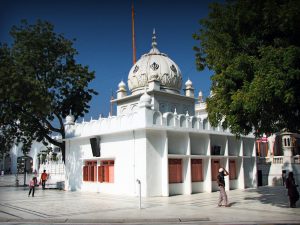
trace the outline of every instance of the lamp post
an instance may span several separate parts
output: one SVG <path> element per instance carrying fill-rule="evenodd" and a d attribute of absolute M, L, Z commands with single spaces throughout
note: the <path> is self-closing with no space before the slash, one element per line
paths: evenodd
<path fill-rule="evenodd" d="M 138 178 L 136 181 L 138 183 L 139 189 L 139 209 L 141 209 L 142 208 L 141 203 L 141 182 Z"/>

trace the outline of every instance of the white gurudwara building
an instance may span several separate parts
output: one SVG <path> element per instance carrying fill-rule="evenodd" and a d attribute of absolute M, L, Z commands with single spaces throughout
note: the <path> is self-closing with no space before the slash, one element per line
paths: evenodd
<path fill-rule="evenodd" d="M 165 54 L 160 52 L 157 47 L 155 32 L 152 39 L 152 47 L 150 51 L 142 56 L 130 69 L 128 77 L 129 94 L 127 94 L 127 85 L 122 81 L 118 85 L 117 97 L 113 102 L 118 107 L 116 116 L 110 116 L 87 122 L 75 123 L 71 114 L 67 117 L 65 126 L 66 130 L 65 190 L 76 190 L 129 195 L 133 196 L 138 195 L 140 182 L 142 196 L 167 196 L 181 194 L 188 194 L 203 192 L 210 192 L 218 190 L 216 179 L 219 167 L 223 167 L 229 171 L 230 175 L 226 177 L 226 189 L 243 189 L 257 186 L 257 175 L 255 141 L 254 136 L 243 136 L 238 139 L 228 130 L 224 130 L 220 127 L 212 127 L 207 119 L 207 115 L 199 104 L 196 109 L 199 113 L 195 116 L 195 100 L 193 84 L 189 79 L 185 84 L 184 95 L 180 95 L 182 84 L 182 75 L 178 66 Z"/>

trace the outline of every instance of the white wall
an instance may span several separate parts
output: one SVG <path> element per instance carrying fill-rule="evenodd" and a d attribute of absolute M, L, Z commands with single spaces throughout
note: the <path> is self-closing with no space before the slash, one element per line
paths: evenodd
<path fill-rule="evenodd" d="M 191 155 L 207 155 L 208 144 L 209 136 L 210 135 L 204 134 L 190 134 L 191 150 Z"/>
<path fill-rule="evenodd" d="M 225 154 L 225 149 L 226 145 L 227 137 L 222 135 L 210 135 L 211 141 L 211 146 L 221 146 L 221 149 L 220 154 L 223 155 Z"/>
<path fill-rule="evenodd" d="M 245 158 L 243 162 L 244 166 L 244 174 L 245 184 L 245 188 L 255 188 L 256 186 L 257 180 L 256 182 L 257 171 L 256 173 L 256 167 L 255 165 L 256 163 L 254 158 Z M 253 169 L 254 167 L 255 169 Z"/>
<path fill-rule="evenodd" d="M 82 172 L 83 163 L 82 159 L 85 157 L 91 158 L 92 153 L 90 149 L 89 148 L 89 139 L 83 139 L 79 140 L 74 140 L 70 141 L 70 140 L 66 141 L 66 153 L 65 166 L 66 170 L 65 177 L 66 175 L 65 182 L 65 189 L 70 191 L 81 190 L 82 188 L 82 182 L 83 178 L 82 176 L 83 170 Z M 86 151 L 86 153 L 84 149 L 88 150 Z M 87 153 L 90 152 L 90 154 Z"/>
<path fill-rule="evenodd" d="M 254 156 L 256 155 L 255 148 L 255 140 L 252 138 L 244 138 L 246 137 L 242 138 L 243 142 L 243 155 L 246 156 Z"/>
<path fill-rule="evenodd" d="M 185 155 L 187 154 L 188 146 L 188 133 L 182 133 L 168 132 L 168 153 L 171 154 L 178 154 Z"/>
<path fill-rule="evenodd" d="M 228 137 L 228 154 L 232 156 L 239 155 L 240 155 L 241 147 L 240 149 L 241 145 L 241 141 L 236 139 L 235 137 Z"/>
<path fill-rule="evenodd" d="M 133 132 L 122 133 L 115 135 L 105 135 L 101 136 L 101 157 L 93 157 L 91 148 L 89 138 L 69 140 L 66 145 L 67 149 L 66 151 L 67 155 L 66 166 L 66 190 L 77 190 L 98 192 L 119 194 L 134 195 L 138 195 L 138 189 L 136 179 L 141 180 L 143 186 L 142 191 L 144 197 L 146 194 L 146 171 L 143 169 L 146 164 L 146 145 L 145 132 L 131 131 Z M 84 182 L 82 175 L 83 171 L 82 170 L 85 160 L 96 160 L 98 163 L 102 160 L 114 160 L 114 183 Z"/>
<path fill-rule="evenodd" d="M 147 196 L 161 196 L 162 194 L 162 165 L 163 154 L 165 145 L 164 138 L 163 140 L 164 135 L 162 131 L 147 131 L 147 165 Z"/>

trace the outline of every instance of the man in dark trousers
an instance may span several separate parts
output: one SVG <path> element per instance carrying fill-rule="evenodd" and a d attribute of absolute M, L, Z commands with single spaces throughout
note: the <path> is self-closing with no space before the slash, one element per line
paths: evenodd
<path fill-rule="evenodd" d="M 48 177 L 48 173 L 47 175 L 46 171 L 45 169 L 41 175 L 41 177 L 42 189 L 45 189 L 45 185 Z"/>
<path fill-rule="evenodd" d="M 225 188 L 225 181 L 224 177 L 230 174 L 223 168 L 220 168 L 219 171 L 219 173 L 217 177 L 217 181 L 220 191 L 219 199 L 218 204 L 219 208 L 220 207 L 222 206 L 222 202 L 224 201 L 224 205 L 225 207 L 229 207 L 228 202 L 227 193 L 226 195 Z"/>

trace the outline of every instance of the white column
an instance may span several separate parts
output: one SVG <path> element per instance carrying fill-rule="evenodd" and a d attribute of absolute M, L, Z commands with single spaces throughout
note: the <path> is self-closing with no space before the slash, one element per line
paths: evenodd
<path fill-rule="evenodd" d="M 229 151 L 229 141 L 227 136 L 226 141 L 224 155 L 224 156 L 223 160 L 225 169 L 230 173 L 229 168 L 229 157 L 228 159 Z M 225 176 L 225 190 L 230 190 L 230 182 L 229 175 L 227 176 Z"/>
<path fill-rule="evenodd" d="M 190 156 L 191 154 L 191 139 L 188 133 L 187 135 L 187 150 L 186 155 Z"/>
<path fill-rule="evenodd" d="M 237 168 L 239 173 L 237 178 L 238 186 L 239 189 L 245 189 L 245 183 L 244 166 L 244 142 L 242 138 L 241 139 L 240 147 L 237 164 L 238 168 Z"/>
<path fill-rule="evenodd" d="M 169 182 L 168 165 L 168 137 L 166 132 L 162 135 L 166 136 L 164 137 L 165 143 L 162 156 L 162 196 L 166 196 L 165 197 L 169 196 Z"/>
<path fill-rule="evenodd" d="M 184 173 L 185 174 L 184 179 L 184 194 L 189 195 L 192 193 L 192 184 L 191 180 L 192 182 L 191 175 L 191 159 L 189 158 L 185 158 L 187 159 L 183 159 Z"/>
<path fill-rule="evenodd" d="M 204 171 L 206 171 L 206 173 L 204 177 L 204 191 L 208 192 L 208 193 L 212 192 L 212 179 L 211 162 L 211 157 L 210 157 L 203 160 L 204 162 L 203 167 L 204 165 Z M 207 148 L 206 155 L 209 156 L 211 155 L 211 142 L 210 135 L 208 135 L 207 144 Z"/>
<path fill-rule="evenodd" d="M 230 190 L 230 182 L 229 175 L 227 176 L 225 176 L 225 185 L 226 183 L 225 187 L 225 190 L 228 191 Z M 227 157 L 225 158 L 224 156 L 224 161 L 225 165 L 224 166 L 226 170 L 230 173 L 229 168 L 229 158 Z"/>
<path fill-rule="evenodd" d="M 253 162 L 254 160 L 253 165 L 253 172 L 252 170 L 253 176 L 253 181 L 252 179 L 253 188 L 257 188 L 257 157 L 253 157 Z"/>
<path fill-rule="evenodd" d="M 65 181 L 64 190 L 68 191 L 69 189 L 70 191 L 69 177 L 70 179 L 70 165 L 68 165 L 70 162 L 69 158 L 70 156 L 70 149 L 71 145 L 70 140 L 66 140 L 68 141 L 65 141 Z"/>
<path fill-rule="evenodd" d="M 245 184 L 244 169 L 244 158 L 242 157 L 240 158 L 239 158 L 237 166 L 239 166 L 239 172 L 237 180 L 238 184 L 238 188 L 241 189 L 245 189 Z"/>
<path fill-rule="evenodd" d="M 240 146 L 239 156 L 244 156 L 244 143 L 242 138 L 241 137 Z"/>
<path fill-rule="evenodd" d="M 227 136 L 226 138 L 226 142 L 225 147 L 224 156 L 228 156 L 229 154 L 229 148 L 228 145 L 229 147 L 228 141 L 229 143 L 228 138 Z"/>
<path fill-rule="evenodd" d="M 204 191 L 210 193 L 212 192 L 212 178 L 211 163 L 211 159 L 210 157 L 208 158 L 203 159 L 203 161 L 204 173 L 206 170 L 206 174 L 204 174 Z"/>
<path fill-rule="evenodd" d="M 184 175 L 185 173 L 184 186 L 184 193 L 187 194 L 191 194 L 192 192 L 192 186 L 191 169 L 191 161 L 190 157 L 183 160 L 184 163 L 185 161 L 184 170 L 185 168 Z M 189 134 L 186 135 L 187 141 L 187 148 L 186 155 L 189 156 L 191 155 L 191 140 Z"/>
<path fill-rule="evenodd" d="M 210 135 L 208 135 L 208 142 L 206 155 L 210 156 L 211 154 L 211 142 Z"/>

